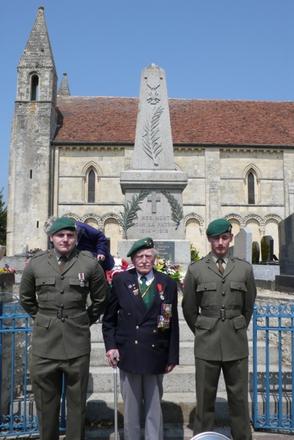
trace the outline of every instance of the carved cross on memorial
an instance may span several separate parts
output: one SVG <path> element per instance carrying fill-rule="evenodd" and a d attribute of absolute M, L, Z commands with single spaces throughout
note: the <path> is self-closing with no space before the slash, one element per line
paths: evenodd
<path fill-rule="evenodd" d="M 159 203 L 161 199 L 159 194 L 158 194 L 154 191 L 152 191 L 151 195 L 148 196 L 147 201 L 150 202 L 151 202 L 151 211 L 152 213 L 156 213 L 156 205 L 158 201 Z"/>

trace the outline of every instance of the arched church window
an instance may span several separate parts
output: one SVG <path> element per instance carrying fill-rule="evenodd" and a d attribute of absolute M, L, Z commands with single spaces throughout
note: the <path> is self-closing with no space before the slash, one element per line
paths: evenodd
<path fill-rule="evenodd" d="M 95 188 L 96 174 L 94 170 L 92 169 L 90 169 L 88 173 L 88 203 L 94 203 L 95 201 Z"/>
<path fill-rule="evenodd" d="M 247 180 L 248 196 L 248 204 L 255 204 L 255 177 L 254 173 L 250 170 L 247 176 Z"/>
<path fill-rule="evenodd" d="M 39 99 L 39 76 L 35 74 L 33 74 L 31 78 L 31 101 L 35 101 Z"/>

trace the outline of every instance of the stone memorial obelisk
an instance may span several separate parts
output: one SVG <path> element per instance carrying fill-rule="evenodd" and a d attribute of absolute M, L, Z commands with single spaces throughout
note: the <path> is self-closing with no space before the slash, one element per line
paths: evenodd
<path fill-rule="evenodd" d="M 161 256 L 182 264 L 188 264 L 190 260 L 190 243 L 185 240 L 183 218 L 182 193 L 187 184 L 187 175 L 176 168 L 174 156 L 165 72 L 159 67 L 153 64 L 142 70 L 139 104 L 137 119 L 135 143 L 131 166 L 128 170 L 121 173 L 120 182 L 125 198 L 124 210 L 121 214 L 123 219 L 122 223 L 125 239 L 119 242 L 118 250 L 120 256 L 125 256 L 132 243 L 138 239 L 148 236 L 153 238 Z"/>

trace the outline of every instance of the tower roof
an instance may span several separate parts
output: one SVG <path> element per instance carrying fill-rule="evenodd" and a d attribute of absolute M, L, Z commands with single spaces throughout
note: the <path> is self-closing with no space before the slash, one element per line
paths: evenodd
<path fill-rule="evenodd" d="M 39 7 L 35 21 L 24 51 L 20 59 L 19 67 L 51 67 L 55 69 L 55 65 L 47 28 L 45 20 L 44 11 L 44 7 Z"/>
<path fill-rule="evenodd" d="M 66 96 L 70 96 L 70 92 L 68 80 L 67 73 L 63 73 L 63 77 L 59 88 L 57 94 L 58 95 Z"/>

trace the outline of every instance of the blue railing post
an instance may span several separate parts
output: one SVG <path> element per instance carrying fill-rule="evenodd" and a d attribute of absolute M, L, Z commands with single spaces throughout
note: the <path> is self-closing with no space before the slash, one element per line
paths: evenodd
<path fill-rule="evenodd" d="M 255 429 L 289 432 L 294 432 L 294 361 L 294 304 L 284 304 L 274 305 L 267 304 L 255 306 L 253 317 L 253 366 L 252 415 L 253 425 Z M 260 343 L 258 342 L 263 340 L 265 345 L 264 352 Z"/>

